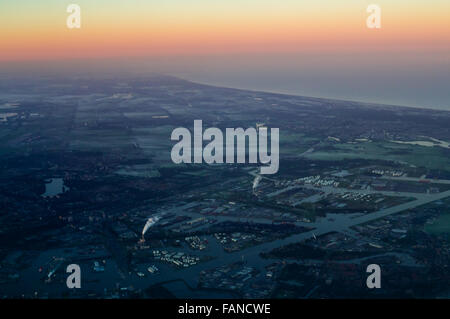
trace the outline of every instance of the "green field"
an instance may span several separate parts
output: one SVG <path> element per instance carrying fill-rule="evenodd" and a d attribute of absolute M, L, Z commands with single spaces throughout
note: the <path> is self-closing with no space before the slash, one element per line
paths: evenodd
<path fill-rule="evenodd" d="M 334 144 L 335 151 L 316 151 L 306 156 L 311 159 L 322 160 L 351 159 L 358 158 L 384 160 L 403 162 L 420 167 L 424 167 L 432 169 L 450 169 L 450 161 L 448 155 L 445 150 L 439 147 L 428 147 L 413 145 L 400 144 L 388 142 L 364 142 L 353 144 Z"/>
<path fill-rule="evenodd" d="M 286 131 L 280 131 L 280 152 L 282 155 L 293 156 L 297 156 L 303 153 L 309 149 L 313 145 L 319 142 L 321 140 L 317 138 L 306 137 L 305 134 L 297 133 L 293 133 Z"/>
<path fill-rule="evenodd" d="M 434 234 L 450 234 L 450 213 L 447 213 L 440 215 L 440 217 L 435 220 L 432 224 L 429 224 L 425 225 L 424 229 L 427 233 Z"/>

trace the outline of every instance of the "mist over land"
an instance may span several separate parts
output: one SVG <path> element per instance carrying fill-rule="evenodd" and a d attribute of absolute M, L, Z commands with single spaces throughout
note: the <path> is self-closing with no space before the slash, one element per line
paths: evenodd
<path fill-rule="evenodd" d="M 89 59 L 53 60 L 34 62 L 18 62 L 0 63 L 1 79 L 21 75 L 29 76 L 44 75 L 51 76 L 55 74 L 66 77 L 81 76 L 89 76 L 93 78 L 112 77 L 146 76 L 153 73 L 165 74 L 204 84 L 226 87 L 313 97 L 356 101 L 372 103 L 450 110 L 450 91 L 447 86 L 450 81 L 450 57 L 443 52 L 421 56 L 406 52 L 395 52 L 385 57 L 381 57 L 377 54 L 351 53 L 330 54 L 324 53 L 310 53 L 261 55 L 237 54 L 225 55 L 142 57 Z"/>

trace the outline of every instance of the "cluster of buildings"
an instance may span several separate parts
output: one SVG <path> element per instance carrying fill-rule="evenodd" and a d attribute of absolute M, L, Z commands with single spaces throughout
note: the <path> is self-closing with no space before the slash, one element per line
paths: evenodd
<path fill-rule="evenodd" d="M 275 287 L 276 281 L 275 283 L 274 269 L 271 267 L 264 272 L 262 272 L 252 267 L 246 265 L 245 262 L 237 262 L 209 270 L 200 271 L 199 286 L 203 288 L 225 289 L 236 292 L 244 298 L 268 298 Z"/>
<path fill-rule="evenodd" d="M 300 183 L 311 185 L 317 187 L 330 186 L 335 187 L 339 187 L 339 182 L 333 179 L 329 179 L 321 177 L 320 175 L 315 175 L 317 176 L 309 176 L 301 178 L 294 180 L 295 182 Z"/>
<path fill-rule="evenodd" d="M 203 250 L 207 247 L 208 243 L 209 242 L 205 239 L 200 239 L 200 237 L 196 236 L 187 236 L 189 237 L 185 237 L 185 240 L 189 245 L 192 249 L 199 250 Z"/>
<path fill-rule="evenodd" d="M 269 208 L 258 206 L 247 205 L 244 203 L 238 203 L 222 200 L 202 200 L 188 210 L 191 213 L 203 215 L 203 217 L 196 218 L 180 226 L 183 231 L 193 229 L 197 227 L 215 223 L 217 221 L 216 216 L 224 216 L 240 218 L 244 219 L 259 218 L 272 220 L 281 217 L 282 212 Z"/>
<path fill-rule="evenodd" d="M 190 256 L 186 254 L 183 252 L 169 252 L 165 250 L 153 250 L 153 256 L 156 260 L 172 264 L 178 267 L 182 267 L 186 268 L 192 266 L 193 266 L 200 262 L 200 257 Z"/>
<path fill-rule="evenodd" d="M 372 169 L 371 172 L 373 174 L 384 176 L 399 177 L 403 176 L 405 174 L 404 172 L 400 170 L 383 169 L 377 168 L 379 169 Z"/>
<path fill-rule="evenodd" d="M 227 252 L 239 251 L 245 247 L 250 246 L 258 242 L 263 242 L 265 237 L 255 234 L 251 234 L 245 233 L 235 232 L 233 233 L 214 233 L 214 236 L 218 242 L 222 245 L 224 250 Z"/>

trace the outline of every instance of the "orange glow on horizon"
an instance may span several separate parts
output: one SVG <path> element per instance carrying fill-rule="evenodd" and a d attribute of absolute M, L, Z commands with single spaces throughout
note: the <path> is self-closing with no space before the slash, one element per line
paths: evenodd
<path fill-rule="evenodd" d="M 31 17 L 28 24 L 24 16 L 17 20 L 12 17 L 0 17 L 1 25 L 0 61 L 76 58 L 135 56 L 184 55 L 188 54 L 269 53 L 324 51 L 332 52 L 363 51 L 422 50 L 450 52 L 450 22 L 447 11 L 430 8 L 399 14 L 400 10 L 383 10 L 382 28 L 378 30 L 367 29 L 365 25 L 366 14 L 364 5 L 356 6 L 352 4 L 347 11 L 345 4 L 328 10 L 305 5 L 305 10 L 298 4 L 298 12 L 289 11 L 289 6 L 283 7 L 280 2 L 280 8 L 272 11 L 262 10 L 251 13 L 248 8 L 239 12 L 225 11 L 199 11 L 193 16 L 178 13 L 155 15 L 147 15 L 137 9 L 122 12 L 117 15 L 97 9 L 82 15 L 82 29 L 69 29 L 65 27 L 66 12 L 56 13 L 64 9 L 64 3 L 49 12 L 47 18 L 39 16 Z M 443 3 L 444 10 L 450 7 Z"/>

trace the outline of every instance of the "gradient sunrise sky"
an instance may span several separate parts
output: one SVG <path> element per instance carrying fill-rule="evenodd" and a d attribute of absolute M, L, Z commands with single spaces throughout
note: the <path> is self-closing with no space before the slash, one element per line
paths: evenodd
<path fill-rule="evenodd" d="M 0 1 L 1 50 L 0 60 L 27 60 L 84 57 L 140 56 L 256 52 L 287 52 L 321 50 L 341 51 L 346 50 L 391 50 L 406 49 L 422 51 L 450 50 L 450 0 L 380 0 L 376 2 L 382 9 L 382 28 L 378 30 L 367 29 L 365 22 L 368 15 L 365 10 L 372 1 L 350 0 L 319 0 L 313 1 L 291 0 L 132 0 L 80 0 L 76 1 L 48 0 Z M 66 6 L 71 3 L 78 3 L 82 10 L 82 29 L 75 30 L 66 28 Z"/>
<path fill-rule="evenodd" d="M 320 88 L 325 82 L 318 81 L 317 88 L 289 88 L 284 83 L 296 81 L 293 73 L 297 70 L 311 78 L 323 76 L 331 81 L 345 69 L 350 81 L 360 82 L 359 78 L 371 72 L 383 83 L 381 71 L 395 69 L 410 80 L 412 67 L 425 76 L 428 82 L 435 76 L 437 81 L 447 80 L 444 73 L 450 73 L 450 0 L 378 0 L 374 1 L 356 0 L 182 0 L 18 0 L 1 0 L 0 5 L 0 65 L 22 62 L 71 61 L 83 59 L 112 59 L 139 58 L 159 66 L 170 66 L 172 73 L 184 75 L 200 81 L 226 85 L 286 92 L 343 98 L 352 98 L 348 93 L 342 94 L 330 87 L 325 93 Z M 377 3 L 382 9 L 382 28 L 375 30 L 366 28 L 367 5 Z M 71 2 L 81 6 L 82 29 L 66 28 L 67 7 Z M 447 106 L 450 98 L 440 82 L 430 95 L 440 95 L 437 104 Z M 274 74 L 276 81 L 267 79 L 264 85 L 258 85 L 260 73 L 275 71 L 280 74 Z M 425 94 L 422 98 L 408 101 L 392 100 L 394 102 L 418 105 L 427 101 Z M 366 98 L 367 93 L 362 93 L 353 98 Z M 247 83 L 241 79 L 249 76 Z M 385 77 L 397 76 L 398 72 Z M 402 81 L 401 75 L 396 81 Z M 377 96 L 367 97 L 372 100 Z"/>

